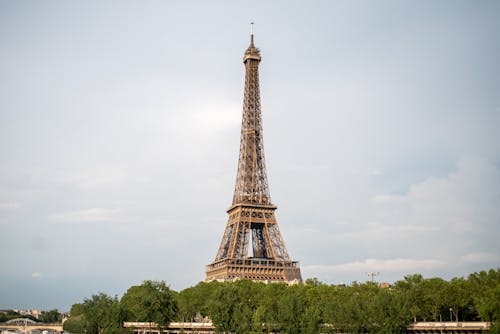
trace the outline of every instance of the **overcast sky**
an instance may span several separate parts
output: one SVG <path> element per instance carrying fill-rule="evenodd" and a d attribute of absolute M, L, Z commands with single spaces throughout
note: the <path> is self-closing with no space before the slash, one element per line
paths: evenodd
<path fill-rule="evenodd" d="M 58 308 L 64 310 L 99 291 L 120 297 L 128 287 L 147 279 L 164 280 L 178 291 L 204 280 L 205 265 L 214 259 L 225 227 L 236 175 L 244 81 L 243 53 L 249 43 L 249 21 L 255 21 L 255 42 L 262 52 L 260 71 L 265 150 L 271 194 L 284 240 L 293 259 L 299 260 L 304 278 L 316 277 L 327 284 L 369 280 L 367 273 L 378 273 L 377 281 L 393 282 L 413 273 L 449 278 L 500 266 L 500 2 L 496 1 L 20 1 L 0 1 L 0 308 Z"/>

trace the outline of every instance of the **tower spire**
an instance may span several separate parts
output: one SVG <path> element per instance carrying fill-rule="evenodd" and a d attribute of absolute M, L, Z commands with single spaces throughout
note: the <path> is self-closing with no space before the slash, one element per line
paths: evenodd
<path fill-rule="evenodd" d="M 253 23 L 251 23 L 251 43 L 245 52 L 244 58 L 245 70 L 245 79 L 240 151 L 237 176 L 232 205 L 243 203 L 264 204 L 271 205 L 271 201 L 270 196 L 266 172 L 264 153 L 264 146 L 262 134 L 262 124 L 260 103 L 259 73 L 258 69 L 261 59 L 260 50 L 253 45 Z"/>
<path fill-rule="evenodd" d="M 254 37 L 253 30 L 254 22 L 250 22 L 250 30 L 251 44 L 249 45 L 254 46 Z"/>

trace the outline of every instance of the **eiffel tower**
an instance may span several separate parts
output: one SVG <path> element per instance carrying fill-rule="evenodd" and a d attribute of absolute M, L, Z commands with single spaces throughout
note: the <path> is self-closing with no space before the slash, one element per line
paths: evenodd
<path fill-rule="evenodd" d="M 214 261 L 206 267 L 206 280 L 231 281 L 238 279 L 248 279 L 256 281 L 297 283 L 302 280 L 298 262 L 291 260 L 280 232 L 275 214 L 276 207 L 271 201 L 265 165 L 259 85 L 259 76 L 258 67 L 261 60 L 260 50 L 254 46 L 253 30 L 252 28 L 250 44 L 243 57 L 246 73 L 245 82 L 242 125 L 238 169 L 232 205 L 227 211 L 229 217 L 219 249 Z M 251 252 L 249 255 L 249 244 L 251 244 Z"/>

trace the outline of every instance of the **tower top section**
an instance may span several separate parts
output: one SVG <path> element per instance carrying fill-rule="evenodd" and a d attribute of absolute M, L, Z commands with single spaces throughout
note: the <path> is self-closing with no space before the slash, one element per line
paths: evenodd
<path fill-rule="evenodd" d="M 251 29 L 250 34 L 250 44 L 246 51 L 244 55 L 243 62 L 246 63 L 248 59 L 251 59 L 259 61 L 261 60 L 260 51 L 259 49 L 254 46 L 254 40 L 253 27 L 254 23 L 252 21 L 250 24 Z"/>
<path fill-rule="evenodd" d="M 263 136 L 262 135 L 262 120 L 260 100 L 259 78 L 260 50 L 254 46 L 253 39 L 253 24 L 251 24 L 251 36 L 250 45 L 246 50 L 244 56 L 245 76 L 245 80 L 241 136 L 238 170 L 232 206 L 239 205 L 257 205 L 272 206 L 269 190 L 265 165 Z"/>

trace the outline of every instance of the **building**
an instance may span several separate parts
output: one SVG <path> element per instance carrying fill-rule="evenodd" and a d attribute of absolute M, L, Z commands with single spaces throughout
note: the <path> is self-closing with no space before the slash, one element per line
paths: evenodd
<path fill-rule="evenodd" d="M 226 226 L 215 260 L 206 267 L 206 280 L 231 281 L 239 279 L 248 279 L 256 281 L 294 283 L 302 280 L 298 262 L 291 260 L 280 232 L 275 213 L 276 207 L 271 201 L 265 164 L 261 110 L 260 105 L 259 70 L 259 64 L 261 60 L 260 50 L 254 46 L 254 37 L 252 31 L 249 46 L 244 53 L 243 62 L 245 66 L 245 83 L 239 159 L 236 182 L 232 205 L 227 211 L 229 217 Z"/>

